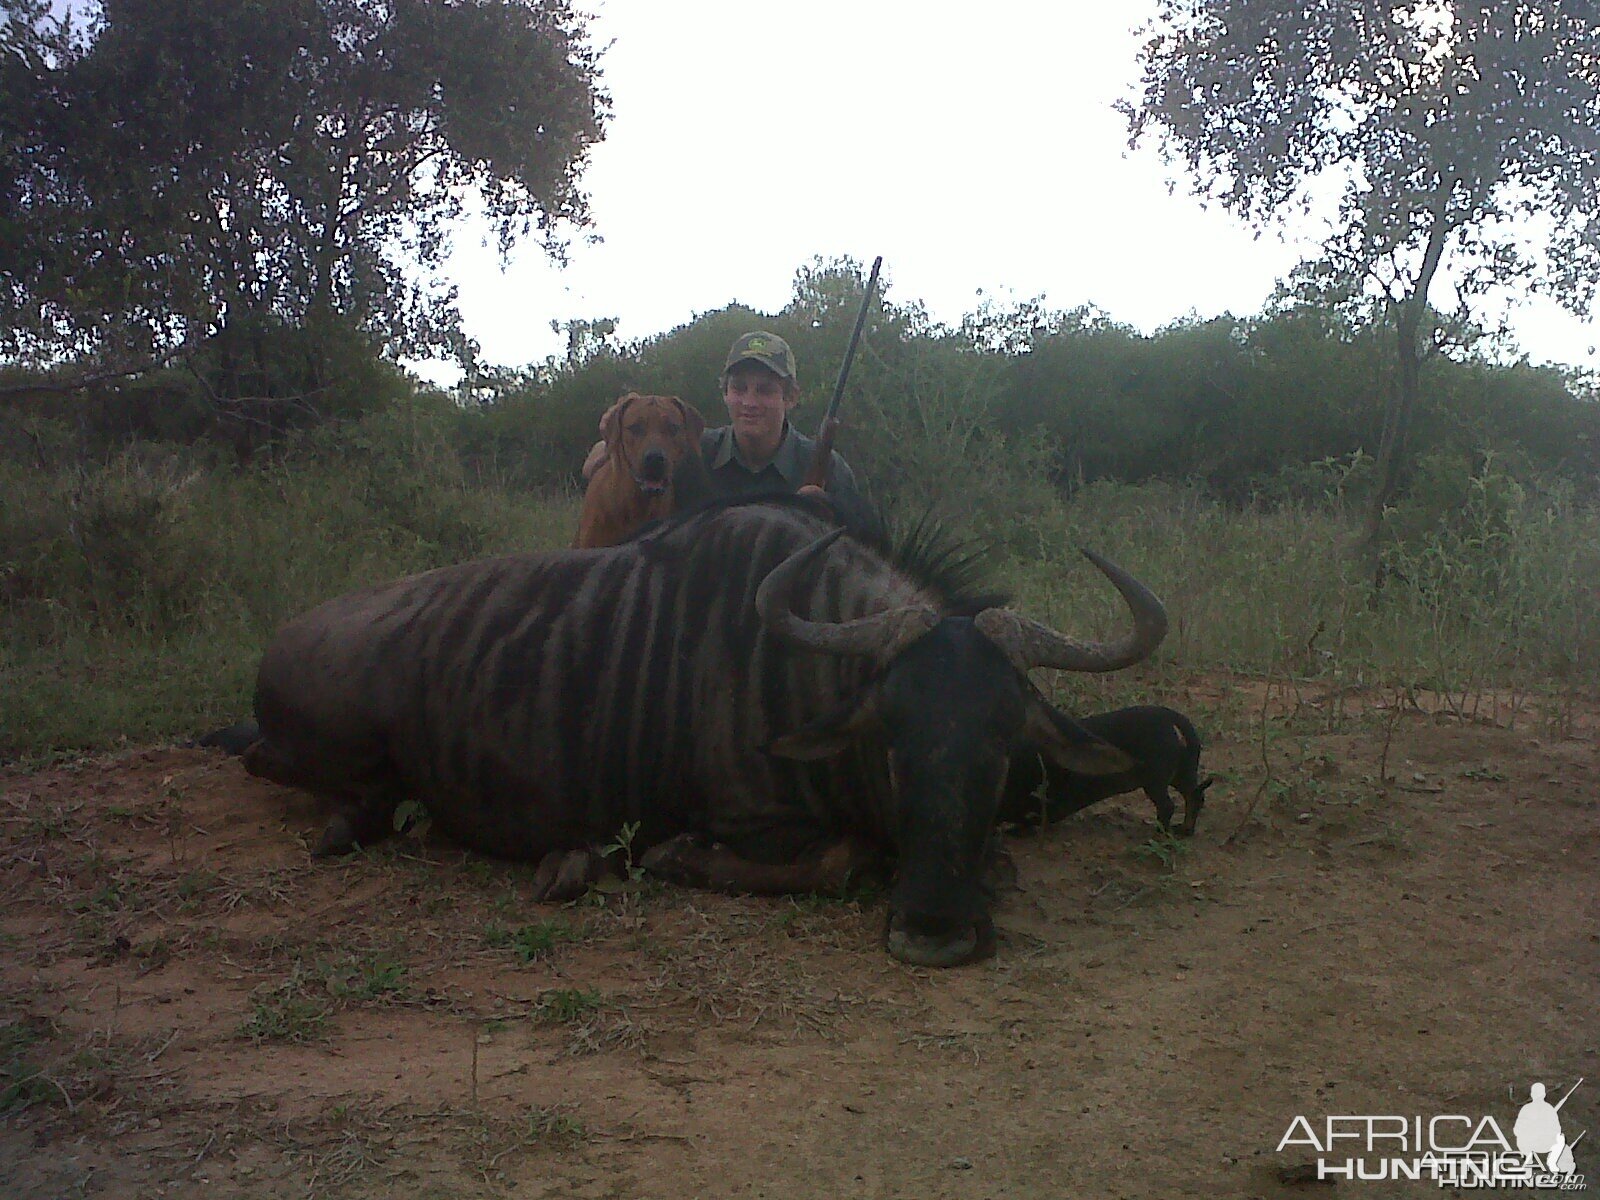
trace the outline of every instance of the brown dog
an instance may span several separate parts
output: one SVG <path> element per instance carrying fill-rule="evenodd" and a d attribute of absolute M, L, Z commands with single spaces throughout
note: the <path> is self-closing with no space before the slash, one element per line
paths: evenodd
<path fill-rule="evenodd" d="M 646 522 L 670 515 L 681 503 L 698 498 L 702 489 L 693 485 L 705 475 L 699 448 L 705 421 L 697 410 L 676 397 L 627 394 L 606 413 L 601 429 L 607 456 L 589 479 L 574 548 L 610 547 L 627 539 Z"/>

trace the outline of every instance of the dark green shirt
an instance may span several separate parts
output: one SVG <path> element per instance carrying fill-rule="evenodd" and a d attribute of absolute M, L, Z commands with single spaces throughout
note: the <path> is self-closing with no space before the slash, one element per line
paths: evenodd
<path fill-rule="evenodd" d="M 810 463 L 815 442 L 785 421 L 783 437 L 772 460 L 758 469 L 752 468 L 740 454 L 731 425 L 708 429 L 702 435 L 701 449 L 711 480 L 713 494 L 720 497 L 741 496 L 773 491 L 794 492 L 802 485 Z M 836 451 L 831 454 L 831 467 L 826 486 L 827 495 L 842 518 L 864 513 L 865 509 L 852 469 Z"/>

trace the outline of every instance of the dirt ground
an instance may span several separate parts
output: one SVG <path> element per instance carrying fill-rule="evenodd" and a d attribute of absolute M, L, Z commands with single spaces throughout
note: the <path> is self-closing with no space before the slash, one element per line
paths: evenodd
<path fill-rule="evenodd" d="M 1297 1114 L 1491 1114 L 1507 1132 L 1532 1080 L 1558 1094 L 1586 1076 L 1561 1113 L 1591 1189 L 1600 1181 L 1600 697 L 1450 697 L 1267 690 L 1258 682 L 1208 678 L 1171 697 L 1212 734 L 1206 762 L 1219 778 L 1192 844 L 1158 838 L 1144 798 L 1123 796 L 1012 845 L 1021 885 L 997 910 L 999 955 L 978 966 L 935 972 L 898 965 L 882 949 L 883 897 L 738 899 L 647 884 L 601 891 L 566 907 L 528 902 L 528 871 L 415 835 L 334 864 L 308 860 L 320 815 L 307 797 L 247 777 L 236 761 L 194 749 L 154 748 L 0 777 L 0 1196 L 13 1197 L 1113 1197 L 1442 1194 L 1430 1184 L 1285 1183 L 1314 1153 L 1276 1147 Z"/>

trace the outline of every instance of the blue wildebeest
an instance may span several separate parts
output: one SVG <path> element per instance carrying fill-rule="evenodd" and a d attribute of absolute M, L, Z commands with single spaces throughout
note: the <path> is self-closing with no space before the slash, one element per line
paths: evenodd
<path fill-rule="evenodd" d="M 910 964 L 950 966 L 988 953 L 994 940 L 982 874 L 1013 747 L 1026 740 L 1059 764 L 1090 773 L 1126 769 L 1126 756 L 1050 707 L 1025 675 L 1034 666 L 1109 672 L 1148 656 L 1165 634 L 1166 616 L 1156 596 L 1112 563 L 1094 559 L 1131 607 L 1134 629 L 1111 643 L 1080 643 L 1007 609 L 939 585 L 938 553 L 903 565 L 794 500 L 711 508 L 609 549 L 514 555 L 447 567 L 332 600 L 284 626 L 259 666 L 255 706 L 259 738 L 244 754 L 251 773 L 331 797 L 338 806 L 316 852 L 337 854 L 384 837 L 402 796 L 421 798 L 437 826 L 466 847 L 539 863 L 534 888 L 544 899 L 576 894 L 595 873 L 599 844 L 633 821 L 645 868 L 676 881 L 760 893 L 837 889 L 869 862 L 895 861 L 887 948 Z"/>

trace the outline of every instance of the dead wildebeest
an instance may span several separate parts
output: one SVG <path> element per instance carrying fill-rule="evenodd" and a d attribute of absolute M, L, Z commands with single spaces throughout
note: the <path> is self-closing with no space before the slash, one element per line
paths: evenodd
<path fill-rule="evenodd" d="M 401 797 L 422 799 L 437 827 L 466 847 L 538 863 L 534 890 L 546 899 L 577 894 L 602 864 L 600 847 L 628 824 L 646 870 L 680 882 L 755 893 L 837 890 L 866 865 L 894 860 L 887 947 L 898 960 L 943 967 L 981 958 L 994 944 L 982 874 L 1013 747 L 1027 741 L 1055 764 L 1086 772 L 1127 770 L 1126 756 L 1048 705 L 1026 676 L 1032 667 L 1111 672 L 1148 656 L 1165 635 L 1166 616 L 1156 596 L 1116 565 L 1094 557 L 1132 610 L 1133 630 L 1110 643 L 1081 643 L 996 604 L 936 550 L 903 553 L 844 534 L 800 497 L 749 504 L 715 504 L 611 549 L 514 555 L 444 568 L 330 601 L 283 627 L 259 666 L 255 705 L 260 737 L 244 753 L 251 773 L 331 797 L 339 807 L 315 852 L 337 854 L 386 836 Z"/>
<path fill-rule="evenodd" d="M 1142 789 L 1155 805 L 1160 827 L 1170 829 L 1175 806 L 1169 788 L 1184 798 L 1184 820 L 1172 831 L 1181 836 L 1192 836 L 1211 778 L 1201 779 L 1198 766 L 1203 743 L 1188 717 L 1168 707 L 1141 705 L 1076 718 L 1083 728 L 1126 753 L 1134 765 L 1127 770 L 1091 776 L 1036 757 L 1019 756 L 1002 807 L 1001 819 L 1023 824 L 1040 819 L 1052 822 L 1114 795 Z M 1043 781 L 1043 802 L 1032 795 Z"/>

